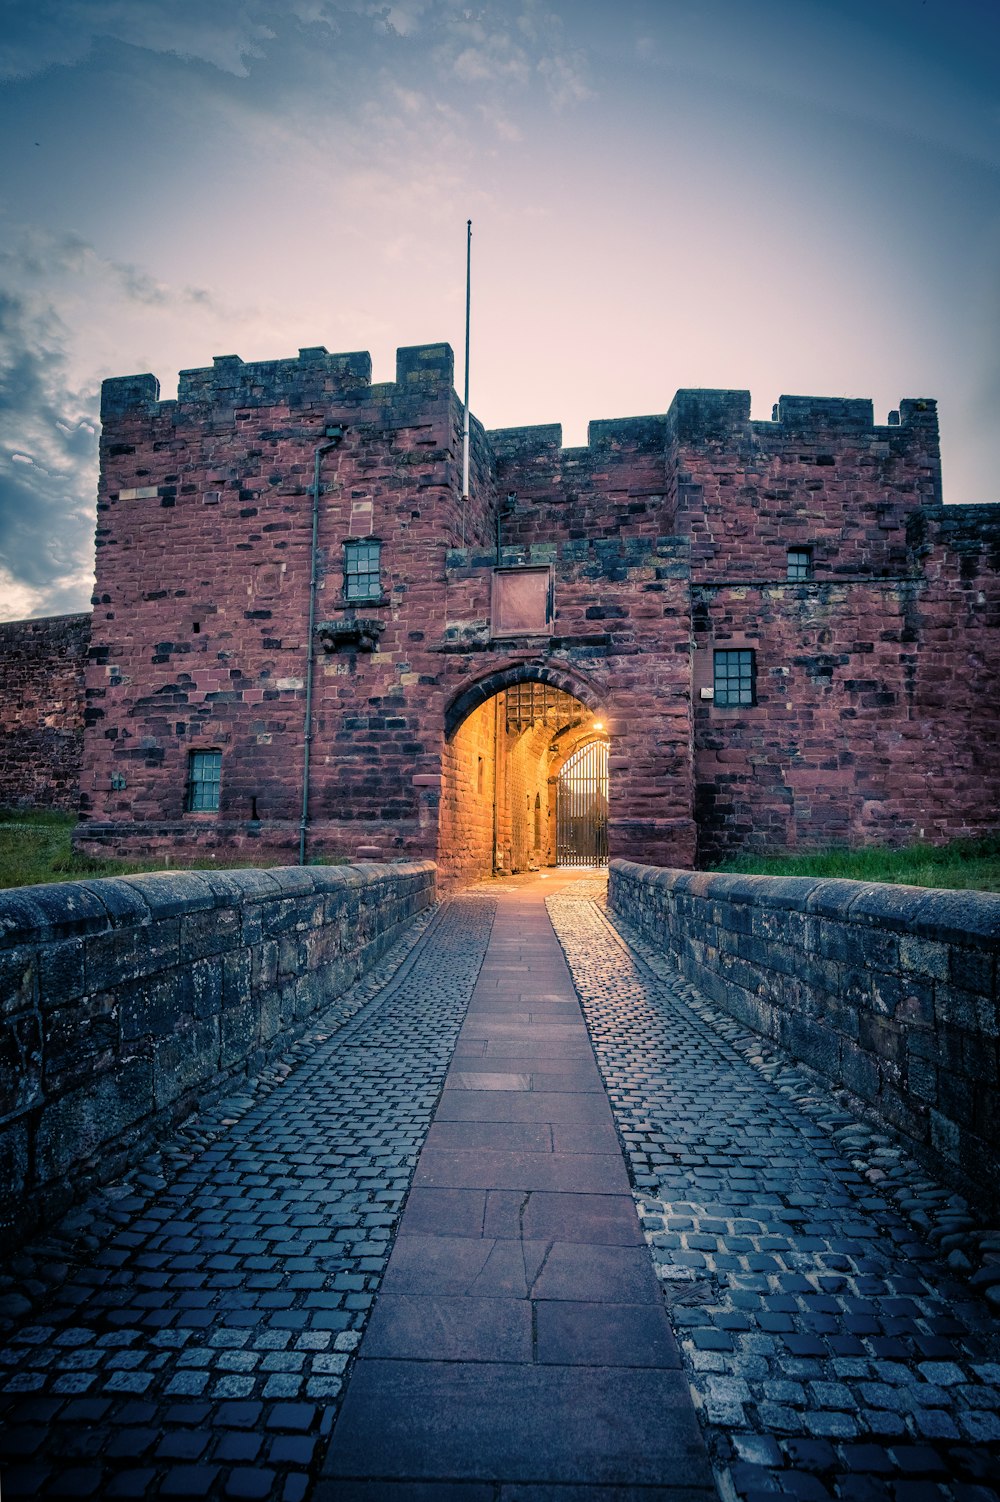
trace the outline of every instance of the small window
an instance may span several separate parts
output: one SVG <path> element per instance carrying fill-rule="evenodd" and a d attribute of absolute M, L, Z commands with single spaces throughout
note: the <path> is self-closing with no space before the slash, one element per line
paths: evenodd
<path fill-rule="evenodd" d="M 756 703 L 755 680 L 755 652 L 751 649 L 734 649 L 730 650 L 715 650 L 714 655 L 714 689 L 713 698 L 716 706 L 752 705 Z"/>
<path fill-rule="evenodd" d="M 344 592 L 347 600 L 369 600 L 381 598 L 380 559 L 381 542 L 367 540 L 346 542 L 344 559 L 345 577 Z"/>
<path fill-rule="evenodd" d="M 787 550 L 787 579 L 791 581 L 805 580 L 812 577 L 812 550 L 807 548 L 795 548 Z"/>
<path fill-rule="evenodd" d="M 218 811 L 220 804 L 221 751 L 190 751 L 188 761 L 188 777 L 186 806 L 188 811 L 201 812 Z"/>

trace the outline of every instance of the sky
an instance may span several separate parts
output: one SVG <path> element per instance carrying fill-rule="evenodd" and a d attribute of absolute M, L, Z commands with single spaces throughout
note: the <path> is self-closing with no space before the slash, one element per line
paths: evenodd
<path fill-rule="evenodd" d="M 0 0 L 0 620 L 88 609 L 92 586 L 100 381 L 108 376 L 153 371 L 169 399 L 180 371 L 233 352 L 248 360 L 294 357 L 300 347 L 371 351 L 374 381 L 393 379 L 396 346 L 446 340 L 456 349 L 459 387 L 464 336 L 466 219 L 473 219 L 472 410 L 488 428 L 561 421 L 566 444 L 585 443 L 588 419 L 665 412 L 678 387 L 749 388 L 757 418 L 784 394 L 872 397 L 878 423 L 906 396 L 939 399 L 946 502 L 1000 500 L 1000 7 L 992 0 L 522 0 L 478 5 L 446 0 Z"/>

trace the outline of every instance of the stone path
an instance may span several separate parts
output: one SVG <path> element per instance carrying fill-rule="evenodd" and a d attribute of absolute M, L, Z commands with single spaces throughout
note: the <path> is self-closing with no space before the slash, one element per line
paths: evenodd
<path fill-rule="evenodd" d="M 0 1294 L 9 1329 L 0 1358 L 0 1493 L 8 1499 L 136 1496 L 445 1502 L 654 1502 L 776 1502 L 996 1502 L 1000 1495 L 1000 1351 L 995 1320 L 984 1300 L 956 1278 L 898 1207 L 936 1205 L 946 1248 L 961 1233 L 963 1205 L 925 1189 L 889 1138 L 879 1138 L 873 1168 L 858 1169 L 857 1145 L 871 1133 L 678 978 L 634 935 L 629 948 L 601 910 L 601 884 L 559 879 L 506 881 L 453 900 L 319 1021 L 279 1067 L 189 1125 L 155 1157 L 17 1256 Z M 565 961 L 541 908 L 546 892 Z"/>
<path fill-rule="evenodd" d="M 715 1486 L 651 1262 L 643 1240 L 613 1119 L 566 964 L 534 885 L 504 894 L 445 1088 L 426 1141 L 375 1309 L 359 1353 L 316 1496 L 324 1502 L 449 1496 L 463 1499 L 666 1498 L 713 1502 Z"/>
<path fill-rule="evenodd" d="M 39 1309 L 16 1323 L 0 1356 L 0 1493 L 3 1499 L 144 1496 L 303 1499 L 337 1413 L 343 1379 L 384 1269 L 389 1244 L 487 945 L 495 901 L 467 895 L 446 906 L 407 959 L 408 943 L 339 1002 L 277 1071 L 278 1082 L 257 1099 L 233 1099 L 202 1119 L 167 1153 L 91 1204 L 15 1263 L 23 1293 L 4 1296 L 8 1310 L 33 1296 Z"/>
<path fill-rule="evenodd" d="M 549 910 L 567 954 L 627 1154 L 637 1202 L 723 1491 L 756 1502 L 784 1493 L 811 1502 L 834 1497 L 864 1502 L 995 1502 L 1000 1484 L 1000 1330 L 985 1300 L 961 1283 L 882 1190 L 854 1167 L 849 1146 L 860 1126 L 789 1066 L 768 1062 L 761 1045 L 684 981 L 632 934 L 629 949 L 592 900 L 602 890 L 593 885 L 551 898 Z M 886 1136 L 882 1164 L 901 1160 Z"/>

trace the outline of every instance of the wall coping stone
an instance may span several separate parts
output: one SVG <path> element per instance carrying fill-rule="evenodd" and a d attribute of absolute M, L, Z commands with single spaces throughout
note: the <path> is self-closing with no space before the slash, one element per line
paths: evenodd
<path fill-rule="evenodd" d="M 0 892 L 0 1248 L 61 1211 L 92 1186 L 122 1172 L 156 1140 L 240 1075 L 252 1074 L 304 1030 L 310 1017 L 332 1006 L 435 898 L 436 864 L 423 860 L 330 867 L 155 872 L 25 887 Z"/>
<path fill-rule="evenodd" d="M 278 867 L 267 870 L 243 869 L 212 872 L 188 871 L 157 872 L 19 887 L 0 892 L 0 951 L 63 937 L 80 937 L 128 926 L 142 926 L 161 919 L 228 906 L 249 899 L 262 900 L 336 893 L 347 887 L 371 889 L 374 879 L 424 874 L 436 870 L 434 861 L 422 860 L 388 865 L 372 862 L 336 867 Z"/>
<path fill-rule="evenodd" d="M 897 884 L 862 882 L 839 878 L 780 877 L 731 873 L 695 872 L 652 867 L 617 859 L 610 862 L 610 870 L 680 894 L 688 892 L 701 897 L 788 910 L 803 910 L 814 916 L 832 918 L 953 943 L 968 939 L 1000 953 L 1000 894 L 970 890 L 924 888 Z"/>

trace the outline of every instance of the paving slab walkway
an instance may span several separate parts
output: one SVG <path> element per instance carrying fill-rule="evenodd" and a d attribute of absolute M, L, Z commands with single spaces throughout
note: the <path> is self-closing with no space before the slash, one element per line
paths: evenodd
<path fill-rule="evenodd" d="M 709 1461 L 635 1207 L 614 1120 L 569 971 L 542 902 L 547 887 L 535 883 L 501 892 L 490 942 L 434 1118 L 420 1155 L 404 1214 L 327 1455 L 316 1502 L 410 1502 L 439 1496 L 470 1502 L 603 1498 L 714 1502 L 716 1494 Z"/>

